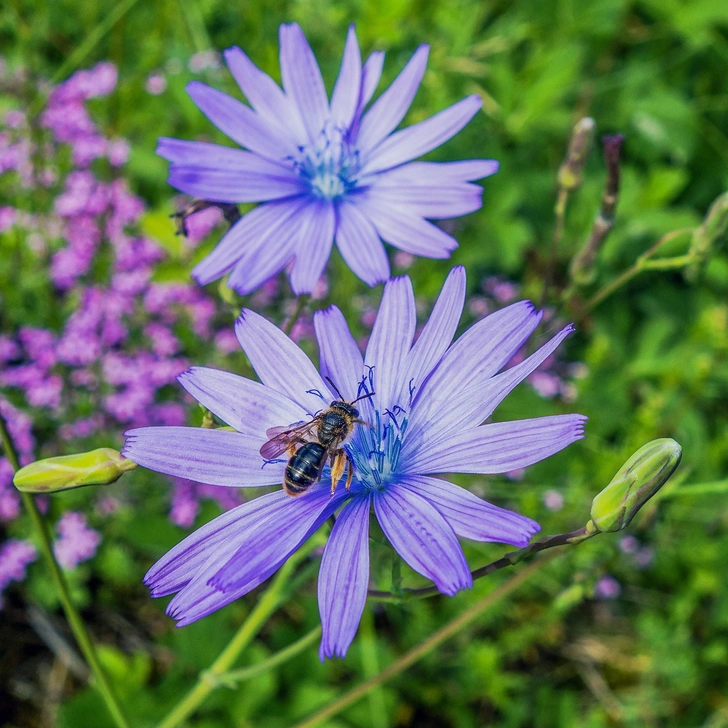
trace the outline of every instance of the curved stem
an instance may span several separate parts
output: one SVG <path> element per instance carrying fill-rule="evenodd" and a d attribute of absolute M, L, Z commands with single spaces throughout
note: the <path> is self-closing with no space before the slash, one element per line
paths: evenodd
<path fill-rule="evenodd" d="M 531 555 L 554 547 L 568 545 L 576 545 L 598 534 L 597 531 L 586 526 L 571 532 L 543 538 L 519 550 L 507 553 L 502 557 L 482 567 L 471 572 L 474 581 L 496 571 L 519 563 Z M 430 597 L 441 594 L 435 585 L 417 589 L 403 589 L 401 594 L 386 591 L 368 590 L 368 597 L 375 601 L 398 603 L 405 601 Z"/>
<path fill-rule="evenodd" d="M 321 544 L 315 537 L 310 539 L 307 545 L 291 556 L 281 568 L 268 589 L 263 595 L 230 642 L 220 654 L 209 669 L 201 673 L 196 684 L 159 724 L 156 728 L 175 728 L 197 709 L 213 690 L 228 682 L 229 678 L 226 674 L 244 650 L 256 636 L 264 624 L 285 598 L 292 573 L 298 564 L 314 549 Z"/>
<path fill-rule="evenodd" d="M 399 674 L 476 620 L 482 613 L 515 590 L 557 554 L 551 554 L 538 560 L 524 569 L 467 609 L 457 617 L 438 630 L 420 644 L 406 653 L 379 674 L 363 682 L 306 720 L 298 724 L 293 728 L 314 728 L 354 703 L 391 678 Z"/>
<path fill-rule="evenodd" d="M 84 622 L 72 601 L 66 579 L 54 555 L 51 538 L 46 524 L 35 503 L 33 496 L 28 493 L 21 492 L 21 498 L 30 516 L 39 539 L 41 551 L 45 559 L 68 622 L 93 676 L 93 685 L 97 689 L 114 721 L 119 728 L 128 728 L 129 725 L 100 662 L 96 649 Z M 0 436 L 5 454 L 15 473 L 19 469 L 20 464 L 4 418 L 0 412 Z"/>
<path fill-rule="evenodd" d="M 302 294 L 296 298 L 296 307 L 293 313 L 286 321 L 282 329 L 287 336 L 289 336 L 305 309 L 310 299 L 310 294 Z"/>
<path fill-rule="evenodd" d="M 323 628 L 319 625 L 295 642 L 255 665 L 221 674 L 217 678 L 220 684 L 229 687 L 233 687 L 237 684 L 273 669 L 299 654 L 307 648 L 320 637 Z"/>

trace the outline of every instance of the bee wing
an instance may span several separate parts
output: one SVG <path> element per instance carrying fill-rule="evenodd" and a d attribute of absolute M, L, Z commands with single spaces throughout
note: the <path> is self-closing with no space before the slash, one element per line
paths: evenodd
<path fill-rule="evenodd" d="M 316 419 L 309 422 L 299 424 L 296 426 L 279 426 L 270 428 L 266 431 L 266 435 L 269 439 L 260 449 L 260 453 L 263 458 L 267 460 L 275 459 L 281 455 L 292 445 L 301 444 L 311 437 L 312 432 L 316 425 Z"/>

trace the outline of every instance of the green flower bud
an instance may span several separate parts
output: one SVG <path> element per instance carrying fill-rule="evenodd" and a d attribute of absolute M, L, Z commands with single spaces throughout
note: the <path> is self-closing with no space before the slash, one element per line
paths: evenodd
<path fill-rule="evenodd" d="M 89 452 L 65 456 L 52 457 L 34 462 L 18 470 L 14 477 L 14 485 L 21 491 L 33 493 L 51 493 L 86 486 L 110 485 L 118 480 L 124 473 L 137 467 L 136 463 L 125 458 L 117 451 L 107 448 L 102 448 Z"/>
<path fill-rule="evenodd" d="M 605 489 L 594 498 L 591 509 L 591 522 L 600 532 L 614 532 L 624 529 L 631 521 L 640 509 L 667 481 L 677 468 L 682 456 L 682 447 L 675 441 L 668 438 L 653 441 L 643 446 L 625 463 Z"/>

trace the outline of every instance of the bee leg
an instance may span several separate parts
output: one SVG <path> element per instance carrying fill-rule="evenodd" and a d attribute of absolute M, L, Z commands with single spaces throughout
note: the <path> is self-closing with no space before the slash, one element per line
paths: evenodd
<path fill-rule="evenodd" d="M 351 487 L 353 476 L 353 464 L 349 455 L 345 452 L 346 461 L 347 465 L 347 471 L 346 490 L 349 491 Z"/>
<path fill-rule="evenodd" d="M 368 422 L 364 420 L 360 419 L 356 419 L 355 421 L 354 419 L 354 424 L 356 424 L 363 425 L 372 429 L 373 426 Z"/>
<path fill-rule="evenodd" d="M 331 472 L 331 495 L 333 496 L 338 482 L 342 476 L 348 459 L 344 450 L 338 449 L 331 457 L 332 461 Z"/>

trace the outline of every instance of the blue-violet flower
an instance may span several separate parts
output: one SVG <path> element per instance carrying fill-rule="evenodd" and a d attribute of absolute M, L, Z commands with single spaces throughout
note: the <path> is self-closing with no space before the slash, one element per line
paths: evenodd
<path fill-rule="evenodd" d="M 540 526 L 531 519 L 489 504 L 465 489 L 433 475 L 444 473 L 502 473 L 534 464 L 583 437 L 584 416 L 574 414 L 483 424 L 508 393 L 546 359 L 573 329 L 569 325 L 528 358 L 498 374 L 536 328 L 542 316 L 528 301 L 513 304 L 482 319 L 452 343 L 465 301 L 465 271 L 459 266 L 450 273 L 428 321 L 414 344 L 416 318 L 414 293 L 409 277 L 393 278 L 387 283 L 364 358 L 336 306 L 315 313 L 315 329 L 320 351 L 320 374 L 305 353 L 274 325 L 250 310 L 244 310 L 235 327 L 239 341 L 262 383 L 213 369 L 194 368 L 179 377 L 185 389 L 235 431 L 179 427 L 147 427 L 128 431 L 123 455 L 148 469 L 205 483 L 235 487 L 280 485 L 286 461 L 264 461 L 260 453 L 268 429 L 307 420 L 338 398 L 335 388 L 350 402 L 363 393 L 375 393 L 356 404 L 369 427 L 359 424 L 345 447 L 354 464 L 354 480 L 349 492 L 341 481 L 331 497 L 330 469 L 302 495 L 293 498 L 280 489 L 255 498 L 209 522 L 178 544 L 152 567 L 144 579 L 155 597 L 176 593 L 167 610 L 180 626 L 194 622 L 249 592 L 274 573 L 330 516 L 339 511 L 322 557 L 318 591 L 323 630 L 320 657 L 343 656 L 352 642 L 365 604 L 369 579 L 369 520 L 372 507 L 386 537 L 407 564 L 449 596 L 472 585 L 472 577 L 457 537 L 525 546 Z"/>
<path fill-rule="evenodd" d="M 250 106 L 197 81 L 186 87 L 194 102 L 217 128 L 248 151 L 208 143 L 161 138 L 157 152 L 171 163 L 169 183 L 184 193 L 210 201 L 226 203 L 261 203 L 237 222 L 210 255 L 197 264 L 192 275 L 203 285 L 229 273 L 228 286 L 247 295 L 291 263 L 290 280 L 295 294 L 310 293 L 323 272 L 335 240 L 343 258 L 356 275 L 372 286 L 389 278 L 389 264 L 382 240 L 408 253 L 433 258 L 447 258 L 458 242 L 429 220 L 465 215 L 481 207 L 482 187 L 471 183 L 496 172 L 498 165 L 494 160 L 473 160 L 447 163 L 411 162 L 439 146 L 462 129 L 482 105 L 480 97 L 472 95 L 424 121 L 394 133 L 408 110 L 424 75 L 429 47 L 422 44 L 393 83 L 365 112 L 380 79 L 384 54 L 374 51 L 363 65 L 353 26 L 349 30 L 340 72 L 330 102 L 316 59 L 299 25 L 280 26 L 280 58 L 282 89 L 236 46 L 225 51 L 225 61 Z"/>

